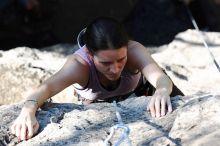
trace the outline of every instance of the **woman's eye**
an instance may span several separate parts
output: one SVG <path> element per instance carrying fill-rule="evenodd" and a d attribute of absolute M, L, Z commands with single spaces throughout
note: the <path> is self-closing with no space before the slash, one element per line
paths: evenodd
<path fill-rule="evenodd" d="M 103 65 L 107 65 L 105 66 L 112 64 L 109 62 L 102 62 Z"/>
<path fill-rule="evenodd" d="M 123 59 L 118 60 L 118 62 L 123 62 L 125 58 L 121 58 Z"/>

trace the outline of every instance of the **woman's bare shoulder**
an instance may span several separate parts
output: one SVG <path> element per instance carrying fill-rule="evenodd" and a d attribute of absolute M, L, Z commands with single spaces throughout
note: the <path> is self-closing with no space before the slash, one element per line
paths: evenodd
<path fill-rule="evenodd" d="M 128 44 L 128 64 L 133 67 L 139 69 L 137 70 L 142 70 L 145 66 L 151 63 L 155 63 L 154 62 L 150 54 L 148 49 L 145 46 L 138 42 L 130 40 Z"/>
<path fill-rule="evenodd" d="M 136 55 L 134 54 L 135 52 L 135 48 L 139 47 L 138 46 L 138 42 L 131 40 L 129 40 L 128 45 L 128 55 L 126 67 L 128 68 L 130 72 L 135 73 L 139 72 L 138 68 L 137 67 L 136 60 L 135 62 Z"/>
<path fill-rule="evenodd" d="M 128 45 L 128 52 L 132 52 L 133 51 L 137 52 L 142 51 L 140 50 L 144 51 L 142 50 L 146 51 L 149 51 L 147 47 L 146 47 L 142 44 L 138 42 L 133 40 L 129 40 Z M 137 51 L 138 49 L 139 51 Z"/>
<path fill-rule="evenodd" d="M 74 63 L 76 63 L 83 67 L 89 67 L 87 62 L 82 58 L 78 55 L 76 54 L 72 54 L 68 56 L 67 57 L 67 62 Z"/>
<path fill-rule="evenodd" d="M 85 85 L 87 83 L 89 76 L 89 67 L 88 63 L 79 56 L 75 54 L 70 54 L 72 55 L 67 56 L 67 59 L 64 65 L 61 70 L 64 70 L 60 72 L 62 72 L 68 76 L 72 78 L 73 78 L 74 82 L 79 84 L 81 85 Z"/>
<path fill-rule="evenodd" d="M 128 45 L 128 50 L 130 50 L 136 48 L 145 47 L 140 43 L 138 42 L 133 40 L 129 40 Z"/>

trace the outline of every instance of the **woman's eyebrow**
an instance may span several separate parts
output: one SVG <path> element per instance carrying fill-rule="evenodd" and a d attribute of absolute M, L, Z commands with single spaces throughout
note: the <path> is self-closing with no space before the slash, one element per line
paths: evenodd
<path fill-rule="evenodd" d="M 113 61 L 98 61 L 101 63 L 111 63 Z M 127 56 L 125 56 L 123 57 L 116 60 L 116 61 L 120 61 L 125 59 Z"/>
<path fill-rule="evenodd" d="M 120 61 L 126 58 L 128 56 L 125 56 L 121 58 L 116 61 Z"/>

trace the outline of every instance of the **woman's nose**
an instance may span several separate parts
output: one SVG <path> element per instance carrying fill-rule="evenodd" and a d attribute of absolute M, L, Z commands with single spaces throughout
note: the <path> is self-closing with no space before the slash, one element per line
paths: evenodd
<path fill-rule="evenodd" d="M 120 70 L 120 65 L 117 63 L 113 63 L 110 67 L 110 72 L 114 73 L 118 73 Z"/>

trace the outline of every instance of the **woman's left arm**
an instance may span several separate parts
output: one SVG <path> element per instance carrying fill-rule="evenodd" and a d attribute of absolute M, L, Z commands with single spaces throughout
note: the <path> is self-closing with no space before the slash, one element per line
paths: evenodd
<path fill-rule="evenodd" d="M 148 105 L 148 111 L 150 111 L 152 117 L 157 117 L 164 116 L 167 112 L 171 112 L 172 111 L 172 107 L 170 99 L 170 94 L 172 91 L 172 86 L 173 86 L 172 82 L 169 77 L 165 74 L 159 66 L 154 60 L 151 56 L 146 47 L 139 43 L 134 41 L 129 41 L 128 50 L 128 58 L 128 63 L 142 72 L 142 73 L 145 77 L 156 89 L 156 90 L 150 101 Z"/>

